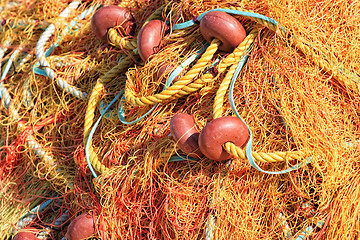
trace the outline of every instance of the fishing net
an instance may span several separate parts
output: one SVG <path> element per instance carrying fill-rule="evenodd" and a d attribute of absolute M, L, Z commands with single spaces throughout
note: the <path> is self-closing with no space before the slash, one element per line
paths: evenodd
<path fill-rule="evenodd" d="M 358 204 L 359 196 L 357 170 L 359 155 L 359 63 L 360 39 L 359 16 L 360 4 L 356 1 L 282 1 L 278 0 L 256 1 L 112 1 L 2 1 L 0 5 L 0 57 L 1 61 L 0 104 L 0 239 L 12 239 L 18 232 L 35 227 L 39 239 L 65 239 L 69 224 L 84 212 L 94 217 L 93 237 L 101 239 L 349 239 L 357 239 L 360 230 Z M 201 132 L 211 122 L 224 116 L 240 117 L 251 133 L 246 146 L 238 147 L 229 139 L 221 147 L 233 157 L 225 161 L 215 161 L 205 157 L 195 158 L 182 150 L 170 129 L 171 121 L 178 112 L 192 115 L 196 131 Z M 247 36 L 232 52 L 220 51 L 221 42 L 217 39 L 206 42 L 199 28 L 203 14 L 211 10 L 225 11 L 244 26 Z M 108 5 L 117 5 L 128 9 L 136 21 L 133 35 L 125 35 L 121 25 L 108 29 L 106 44 L 99 40 L 92 31 L 91 20 L 96 10 Z M 138 34 L 148 22 L 155 19 L 164 21 L 169 26 L 154 54 L 144 61 L 139 55 Z"/>

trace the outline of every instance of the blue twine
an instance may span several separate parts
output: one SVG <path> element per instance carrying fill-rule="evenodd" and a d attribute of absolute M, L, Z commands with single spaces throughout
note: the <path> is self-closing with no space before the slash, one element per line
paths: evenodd
<path fill-rule="evenodd" d="M 215 9 L 213 9 L 205 12 L 199 15 L 196 19 L 198 21 L 200 21 L 205 14 L 211 12 L 215 11 L 219 11 L 237 15 L 255 18 L 261 19 L 271 23 L 275 25 L 278 25 L 278 22 L 275 20 L 271 18 L 260 14 L 235 10 L 219 8 Z M 186 28 L 194 25 L 195 24 L 193 20 L 190 20 L 183 23 L 176 24 L 173 26 L 173 30 L 178 30 Z"/>
<path fill-rule="evenodd" d="M 86 156 L 87 164 L 94 177 L 96 178 L 98 177 L 96 173 L 91 164 L 90 160 L 89 149 L 91 141 L 91 140 L 98 125 L 103 117 L 110 108 L 120 97 L 123 93 L 123 91 L 122 91 L 115 96 L 115 97 L 109 104 L 99 118 L 95 123 L 90 132 L 88 138 L 86 142 L 85 148 L 85 152 Z"/>
<path fill-rule="evenodd" d="M 230 84 L 229 93 L 229 97 L 230 105 L 232 109 L 235 114 L 240 120 L 244 122 L 249 132 L 249 139 L 246 145 L 246 149 L 245 150 L 247 159 L 251 165 L 252 166 L 259 171 L 269 174 L 280 174 L 287 173 L 300 168 L 307 164 L 311 162 L 312 158 L 312 157 L 307 158 L 306 162 L 301 162 L 285 170 L 279 171 L 266 171 L 259 167 L 255 161 L 254 160 L 252 154 L 252 144 L 253 138 L 252 133 L 250 128 L 242 118 L 238 112 L 234 102 L 234 95 L 233 97 L 234 86 L 237 78 L 239 74 L 245 65 L 249 56 L 247 53 L 242 56 L 233 76 Z"/>

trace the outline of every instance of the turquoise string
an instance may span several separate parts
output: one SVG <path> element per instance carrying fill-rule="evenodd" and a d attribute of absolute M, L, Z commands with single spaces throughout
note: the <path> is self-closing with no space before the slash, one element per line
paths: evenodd
<path fill-rule="evenodd" d="M 87 164 L 91 172 L 96 179 L 98 177 L 96 173 L 91 164 L 90 159 L 89 149 L 91 141 L 98 125 L 103 117 L 114 103 L 118 100 L 123 93 L 123 91 L 122 91 L 115 96 L 115 97 L 109 104 L 99 118 L 95 123 L 90 132 L 88 138 L 86 142 L 85 148 L 85 152 L 86 156 Z"/>
<path fill-rule="evenodd" d="M 252 144 L 253 138 L 252 133 L 250 128 L 242 118 L 238 112 L 234 102 L 234 95 L 233 97 L 234 86 L 237 78 L 239 74 L 245 65 L 249 56 L 246 52 L 241 58 L 233 76 L 230 84 L 229 93 L 229 97 L 230 105 L 232 109 L 235 114 L 240 120 L 244 122 L 249 132 L 249 139 L 246 145 L 245 151 L 246 155 L 247 158 L 251 166 L 252 166 L 259 171 L 269 174 L 282 174 L 287 173 L 300 168 L 307 164 L 311 162 L 312 158 L 312 157 L 307 158 L 306 162 L 301 162 L 285 170 L 279 171 L 266 171 L 259 167 L 253 158 L 252 153 Z"/>
<path fill-rule="evenodd" d="M 261 19 L 271 23 L 275 25 L 278 25 L 278 22 L 275 20 L 271 18 L 260 14 L 235 10 L 219 8 L 215 9 L 213 9 L 205 12 L 201 14 L 197 17 L 197 21 L 200 21 L 205 14 L 211 12 L 215 11 L 219 11 L 237 15 L 255 18 Z M 193 20 L 190 20 L 183 23 L 176 24 L 173 26 L 173 30 L 178 30 L 186 28 L 194 25 L 195 24 Z"/>

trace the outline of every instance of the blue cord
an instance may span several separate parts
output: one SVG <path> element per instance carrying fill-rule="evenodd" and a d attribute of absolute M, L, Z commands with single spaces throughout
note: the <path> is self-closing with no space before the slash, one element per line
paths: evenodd
<path fill-rule="evenodd" d="M 244 54 L 241 58 L 239 63 L 232 78 L 230 85 L 229 92 L 229 97 L 230 105 L 232 109 L 235 114 L 240 120 L 244 122 L 249 132 L 249 139 L 246 145 L 246 150 L 245 148 L 246 155 L 248 160 L 251 165 L 252 166 L 259 171 L 269 174 L 280 174 L 287 173 L 300 168 L 307 164 L 311 162 L 312 158 L 313 157 L 309 157 L 305 162 L 301 162 L 285 170 L 273 172 L 274 171 L 266 171 L 259 167 L 255 161 L 254 160 L 252 154 L 252 142 L 253 138 L 252 133 L 250 128 L 246 123 L 241 117 L 236 108 L 234 101 L 233 90 L 234 92 L 234 86 L 237 78 L 239 74 L 245 65 L 249 56 L 247 55 L 249 54 Z"/>
<path fill-rule="evenodd" d="M 259 14 L 255 13 L 247 12 L 236 10 L 234 10 L 219 8 L 217 9 L 213 9 L 208 11 L 201 14 L 197 17 L 197 21 L 200 21 L 205 14 L 211 12 L 215 11 L 219 11 L 228 13 L 238 15 L 255 18 L 261 19 L 271 23 L 275 25 L 278 25 L 278 22 L 275 20 L 269 17 Z M 176 24 L 173 26 L 173 30 L 177 30 L 186 28 L 194 25 L 195 24 L 193 20 L 190 20 L 183 23 Z"/>
<path fill-rule="evenodd" d="M 120 97 L 123 93 L 123 91 L 121 91 L 121 92 L 117 94 L 115 98 L 111 101 L 99 118 L 95 123 L 90 132 L 88 138 L 86 142 L 85 149 L 86 158 L 88 166 L 94 177 L 96 178 L 98 177 L 96 173 L 91 164 L 90 159 L 89 150 L 88 150 L 90 146 L 91 140 L 95 132 L 98 125 L 103 117 L 109 109 Z"/>

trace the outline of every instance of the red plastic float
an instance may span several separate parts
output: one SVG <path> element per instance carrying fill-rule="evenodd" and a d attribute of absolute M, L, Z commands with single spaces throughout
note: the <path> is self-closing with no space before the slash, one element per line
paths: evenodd
<path fill-rule="evenodd" d="M 77 240 L 86 239 L 90 237 L 94 234 L 95 230 L 95 220 L 93 216 L 92 216 L 88 213 L 83 213 L 77 217 L 72 221 L 68 227 L 67 232 L 65 236 L 67 240 Z"/>
<path fill-rule="evenodd" d="M 240 22 L 236 19 L 230 15 L 226 13 L 217 11 L 213 11 L 205 14 L 200 21 L 200 31 L 206 41 L 210 43 L 214 38 L 220 39 L 221 43 L 219 49 L 226 52 L 231 52 L 244 40 L 246 36 L 246 32 L 244 28 Z"/>
<path fill-rule="evenodd" d="M 198 143 L 199 133 L 195 127 L 195 124 L 192 116 L 188 114 L 184 113 L 176 113 L 172 118 L 170 122 L 170 130 L 173 137 L 179 147 L 183 152 L 187 153 L 189 157 L 199 158 L 203 156 L 202 152 L 200 151 Z"/>
<path fill-rule="evenodd" d="M 199 146 L 202 153 L 208 158 L 212 160 L 219 161 L 230 159 L 231 155 L 226 152 L 223 148 L 222 145 L 227 142 L 231 142 L 240 147 L 244 146 L 248 140 L 249 134 L 248 130 L 245 124 L 239 119 L 235 117 L 227 116 L 219 118 L 213 120 L 206 125 L 201 132 L 199 138 Z"/>
<path fill-rule="evenodd" d="M 92 30 L 99 39 L 106 43 L 108 42 L 107 36 L 107 32 L 109 28 L 113 28 L 117 26 L 121 26 L 118 30 L 120 34 L 127 35 L 132 35 L 135 28 L 135 19 L 127 9 L 117 6 L 113 5 L 109 5 L 101 8 L 95 12 L 92 18 L 91 22 Z"/>
<path fill-rule="evenodd" d="M 143 61 L 145 61 L 152 55 L 156 53 L 160 50 L 160 45 L 162 37 L 164 36 L 166 32 L 169 28 L 166 24 L 166 23 L 160 20 L 153 20 L 149 22 L 140 30 L 140 31 L 137 38 L 137 42 L 138 50 L 139 54 Z"/>
<path fill-rule="evenodd" d="M 40 231 L 39 230 L 34 228 L 25 228 L 21 230 L 22 231 L 18 233 L 14 236 L 13 240 L 40 240 L 37 236 L 36 234 Z"/>

